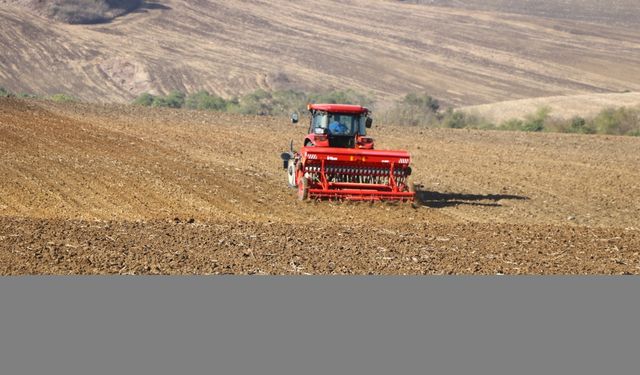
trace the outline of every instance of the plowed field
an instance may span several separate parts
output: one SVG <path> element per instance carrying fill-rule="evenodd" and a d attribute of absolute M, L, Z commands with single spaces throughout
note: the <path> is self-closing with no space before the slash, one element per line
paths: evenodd
<path fill-rule="evenodd" d="M 406 149 L 413 154 L 413 182 L 421 186 L 419 207 L 404 205 L 297 201 L 293 190 L 287 188 L 279 157 L 291 139 L 301 140 L 306 129 L 282 119 L 179 110 L 146 109 L 129 106 L 70 104 L 0 99 L 0 274 L 462 274 L 640 274 L 640 138 L 454 130 L 437 130 L 375 125 L 371 132 L 380 148 Z"/>

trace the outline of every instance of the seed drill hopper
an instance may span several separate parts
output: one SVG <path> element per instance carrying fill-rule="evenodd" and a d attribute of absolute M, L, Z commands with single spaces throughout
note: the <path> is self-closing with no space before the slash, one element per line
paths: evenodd
<path fill-rule="evenodd" d="M 287 171 L 289 186 L 297 188 L 299 199 L 331 199 L 369 201 L 413 201 L 414 193 L 410 191 L 408 181 L 411 171 L 410 165 L 411 157 L 407 151 L 374 150 L 374 140 L 366 135 L 366 129 L 371 127 L 372 121 L 367 108 L 355 105 L 325 104 L 312 104 L 307 107 L 311 115 L 309 133 L 305 138 L 303 146 L 298 152 L 294 151 L 292 141 L 289 152 L 282 154 L 283 166 Z M 292 123 L 298 123 L 298 117 L 296 113 L 292 117 Z"/>

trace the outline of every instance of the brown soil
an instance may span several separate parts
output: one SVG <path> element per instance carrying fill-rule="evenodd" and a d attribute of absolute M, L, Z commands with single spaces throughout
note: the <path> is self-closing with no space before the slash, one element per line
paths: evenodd
<path fill-rule="evenodd" d="M 439 130 L 387 126 L 371 129 L 379 148 L 407 149 L 413 154 L 414 182 L 422 185 L 420 206 L 329 202 L 298 202 L 286 183 L 279 158 L 291 139 L 300 141 L 306 129 L 289 125 L 285 119 L 241 116 L 197 111 L 146 109 L 127 106 L 70 104 L 0 99 L 0 274 L 85 274 L 118 273 L 207 274 L 212 273 L 265 274 L 605 274 L 640 273 L 640 177 L 636 171 L 640 161 L 640 138 L 624 137 Z"/>

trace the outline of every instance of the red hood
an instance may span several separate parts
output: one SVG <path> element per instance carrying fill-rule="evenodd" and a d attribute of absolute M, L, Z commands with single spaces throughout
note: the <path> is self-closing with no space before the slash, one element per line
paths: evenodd
<path fill-rule="evenodd" d="M 331 113 L 349 113 L 360 114 L 367 113 L 370 111 L 365 107 L 357 105 L 333 104 L 310 104 L 307 109 L 311 110 L 325 111 Z"/>

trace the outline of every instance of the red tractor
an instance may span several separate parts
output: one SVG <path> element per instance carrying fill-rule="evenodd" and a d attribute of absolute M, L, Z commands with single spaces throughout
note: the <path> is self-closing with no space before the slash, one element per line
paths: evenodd
<path fill-rule="evenodd" d="M 339 199 L 373 201 L 387 200 L 400 201 L 413 201 L 414 193 L 410 191 L 407 180 L 411 173 L 410 163 L 411 158 L 407 151 L 390 151 L 374 150 L 374 140 L 366 135 L 366 129 L 371 127 L 372 119 L 367 108 L 356 105 L 328 104 L 311 104 L 307 107 L 311 115 L 309 133 L 305 138 L 303 146 L 299 152 L 293 151 L 293 141 L 290 152 L 282 154 L 283 164 L 288 174 L 288 182 L 291 187 L 297 187 L 299 199 Z M 298 121 L 298 114 L 292 114 L 292 121 L 295 125 Z"/>

